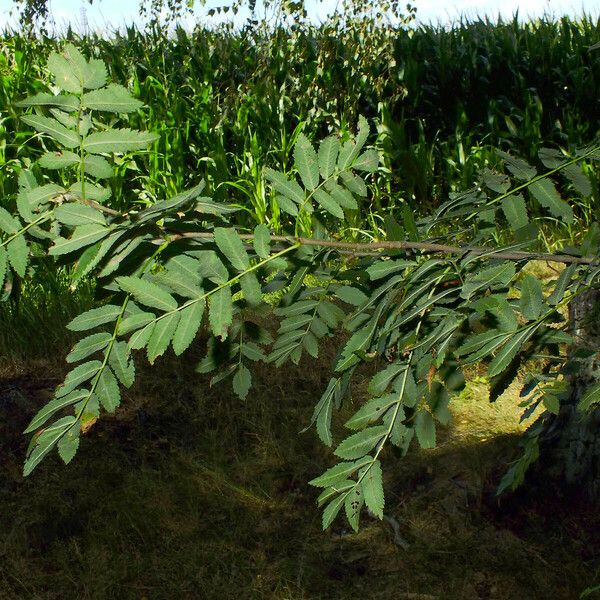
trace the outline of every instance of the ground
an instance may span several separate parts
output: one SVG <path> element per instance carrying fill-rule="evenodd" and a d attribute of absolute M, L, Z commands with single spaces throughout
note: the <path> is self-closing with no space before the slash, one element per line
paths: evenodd
<path fill-rule="evenodd" d="M 519 496 L 497 500 L 493 491 L 509 460 L 517 451 L 520 412 L 514 388 L 494 404 L 488 403 L 485 381 L 473 374 L 466 391 L 453 403 L 453 423 L 440 437 L 438 449 L 412 452 L 402 461 L 389 452 L 385 457 L 387 512 L 399 526 L 398 534 L 411 545 L 406 550 L 399 546 L 391 524 L 364 516 L 359 534 L 352 534 L 341 519 L 323 534 L 315 501 L 317 492 L 305 483 L 333 462 L 331 452 L 319 443 L 313 431 L 300 434 L 327 379 L 328 359 L 274 371 L 259 369 L 256 388 L 243 403 L 221 385 L 215 390 L 193 368 L 201 353 L 200 347 L 185 361 L 165 357 L 153 370 L 139 366 L 141 374 L 116 415 L 101 420 L 85 435 L 78 457 L 66 468 L 53 456 L 25 481 L 20 474 L 27 441 L 21 433 L 32 414 L 47 398 L 64 373 L 60 358 L 4 366 L 0 383 L 0 529 L 0 599 L 58 599 L 279 599 L 284 600 L 349 598 L 431 600 L 576 600 L 582 591 L 600 580 L 600 545 L 594 534 L 599 521 L 586 507 L 564 501 L 558 494 L 522 492 Z M 360 386 L 352 393 L 358 403 L 364 391 Z"/>

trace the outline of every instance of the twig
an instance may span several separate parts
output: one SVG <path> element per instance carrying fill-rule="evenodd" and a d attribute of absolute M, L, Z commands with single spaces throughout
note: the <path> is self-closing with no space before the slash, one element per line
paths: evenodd
<path fill-rule="evenodd" d="M 337 249 L 348 252 L 375 252 L 379 250 L 422 250 L 426 252 L 450 254 L 469 256 L 479 256 L 488 255 L 494 258 L 517 261 L 524 260 L 537 260 L 569 264 L 593 264 L 598 260 L 593 257 L 580 257 L 562 254 L 541 253 L 517 251 L 495 251 L 491 248 L 467 246 L 454 246 L 425 242 L 401 241 L 383 241 L 364 243 L 345 242 L 341 241 L 288 236 L 276 236 L 271 236 L 271 241 Z M 169 235 L 169 240 L 174 241 L 181 239 L 213 239 L 213 232 L 184 232 Z M 254 238 L 254 234 L 240 234 L 241 240 L 250 240 Z"/>

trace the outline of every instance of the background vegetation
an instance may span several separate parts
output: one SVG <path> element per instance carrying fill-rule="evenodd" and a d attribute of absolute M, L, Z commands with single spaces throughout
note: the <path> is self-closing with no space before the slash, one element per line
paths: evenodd
<path fill-rule="evenodd" d="M 378 140 L 387 170 L 374 181 L 373 209 L 390 209 L 405 201 L 417 210 L 434 206 L 451 191 L 468 189 L 476 180 L 477 171 L 491 160 L 490 149 L 499 147 L 534 161 L 542 146 L 560 147 L 567 153 L 597 137 L 600 120 L 600 106 L 596 91 L 600 83 L 600 52 L 589 51 L 600 35 L 600 22 L 587 18 L 577 22 L 565 17 L 559 21 L 543 20 L 532 23 L 461 22 L 450 29 L 428 26 L 409 29 L 364 21 L 332 21 L 318 27 L 307 24 L 298 29 L 249 26 L 241 30 L 198 28 L 191 32 L 178 29 L 169 37 L 159 28 L 142 32 L 132 28 L 106 36 L 81 37 L 69 32 L 66 37 L 109 65 L 111 79 L 127 84 L 147 108 L 129 116 L 131 126 L 160 133 L 160 140 L 144 163 L 124 160 L 121 173 L 113 182 L 115 203 L 132 197 L 144 202 L 167 197 L 205 178 L 220 197 L 239 201 L 260 221 L 274 218 L 262 180 L 262 166 L 289 169 L 291 148 L 300 128 L 309 136 L 323 136 L 331 130 L 347 130 L 361 114 L 378 121 Z M 62 40 L 44 37 L 34 39 L 4 31 L 0 59 L 0 194 L 5 198 L 15 191 L 14 167 L 36 156 L 22 145 L 34 133 L 17 120 L 13 103 L 36 91 L 47 56 Z M 597 185 L 591 198 L 598 202 Z"/>

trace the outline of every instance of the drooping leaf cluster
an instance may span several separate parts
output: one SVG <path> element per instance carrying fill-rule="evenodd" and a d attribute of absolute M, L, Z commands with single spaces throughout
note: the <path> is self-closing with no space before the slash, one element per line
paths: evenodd
<path fill-rule="evenodd" d="M 345 425 L 349 435 L 334 445 L 339 462 L 310 482 L 320 489 L 324 528 L 330 525 L 343 508 L 350 525 L 357 530 L 363 506 L 381 519 L 384 508 L 384 486 L 381 462 L 390 444 L 404 456 L 414 442 L 424 449 L 435 448 L 438 428 L 451 422 L 450 400 L 465 384 L 464 370 L 471 364 L 485 364 L 490 379 L 492 400 L 500 395 L 525 361 L 540 355 L 557 357 L 526 381 L 525 410 L 558 413 L 572 363 L 564 359 L 564 346 L 572 340 L 566 329 L 564 309 L 572 299 L 598 282 L 599 227 L 591 227 L 578 251 L 571 249 L 571 263 L 550 283 L 536 278 L 526 267 L 531 255 L 510 255 L 511 250 L 535 249 L 544 217 L 574 220 L 573 210 L 549 178 L 520 159 L 501 153 L 508 174 L 484 171 L 480 187 L 450 199 L 432 216 L 420 220 L 406 208 L 397 219 L 386 219 L 387 240 L 397 246 L 362 256 L 339 254 L 340 244 L 323 224 L 342 221 L 368 194 L 366 178 L 380 166 L 377 151 L 367 147 L 370 126 L 360 118 L 357 135 L 342 140 L 333 134 L 315 147 L 302 133 L 296 140 L 293 172 L 265 171 L 278 207 L 289 216 L 289 234 L 275 237 L 263 223 L 243 234 L 229 220 L 235 209 L 202 196 L 203 185 L 125 215 L 104 207 L 114 154 L 144 150 L 155 140 L 154 134 L 118 128 L 101 117 L 142 109 L 123 86 L 107 83 L 103 63 L 85 59 L 77 49 L 67 44 L 62 54 L 52 54 L 48 66 L 60 94 L 41 93 L 20 104 L 34 110 L 23 119 L 53 144 L 37 163 L 42 169 L 72 174 L 70 187 L 38 181 L 29 170 L 21 173 L 17 216 L 0 210 L 0 268 L 24 278 L 34 247 L 74 266 L 73 283 L 88 275 L 96 276 L 107 301 L 71 321 L 69 328 L 83 335 L 66 359 L 73 367 L 51 401 L 35 415 L 26 432 L 34 433 L 25 465 L 28 475 L 55 446 L 65 463 L 75 456 L 80 437 L 104 411 L 114 412 L 121 402 L 121 388 L 132 386 L 136 375 L 132 353 L 143 350 L 152 364 L 170 348 L 181 355 L 203 330 L 208 337 L 208 351 L 196 370 L 213 374 L 212 384 L 230 378 L 237 396 L 246 400 L 252 383 L 251 364 L 257 361 L 282 364 L 318 357 L 321 341 L 334 336 L 342 340 L 325 390 L 315 407 L 311 421 L 324 444 L 333 446 L 332 420 L 343 403 L 354 408 Z M 587 183 L 577 164 L 582 157 L 599 158 L 595 147 L 566 163 L 547 150 L 543 157 L 551 170 L 583 188 Z M 376 368 L 368 384 L 368 398 L 356 405 L 351 392 L 365 362 Z M 536 451 L 530 444 L 525 461 L 516 464 L 502 484 L 506 488 L 518 481 Z M 314 225 L 315 237 L 309 241 L 296 236 L 307 219 Z M 264 326 L 263 314 L 275 303 L 276 330 Z M 597 390 L 590 390 L 581 403 L 587 409 L 599 401 Z M 510 242 L 499 246 L 509 231 Z M 353 244 L 340 245 L 352 253 Z"/>

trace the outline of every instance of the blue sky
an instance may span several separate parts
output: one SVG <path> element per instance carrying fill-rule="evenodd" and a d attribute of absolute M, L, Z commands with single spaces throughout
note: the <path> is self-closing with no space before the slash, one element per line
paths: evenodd
<path fill-rule="evenodd" d="M 521 18 L 538 17 L 547 14 L 558 16 L 566 14 L 573 16 L 580 15 L 584 12 L 597 17 L 600 13 L 600 3 L 596 0 L 415 0 L 411 3 L 417 7 L 417 21 L 447 24 L 461 16 L 474 17 L 486 15 L 493 17 L 500 15 L 508 19 L 518 10 Z M 95 0 L 91 7 L 87 0 L 50 0 L 51 9 L 56 25 L 60 27 L 70 22 L 75 28 L 80 28 L 85 18 L 90 28 L 95 30 L 110 29 L 126 23 L 139 22 L 138 0 Z M 335 4 L 335 0 L 309 0 L 309 13 L 317 19 L 324 17 Z M 0 0 L 0 27 L 10 22 L 9 12 L 13 4 L 12 0 Z M 208 0 L 207 6 L 226 5 L 228 0 Z M 205 8 L 198 11 L 200 19 L 207 9 Z M 194 24 L 192 18 L 187 24 Z"/>

